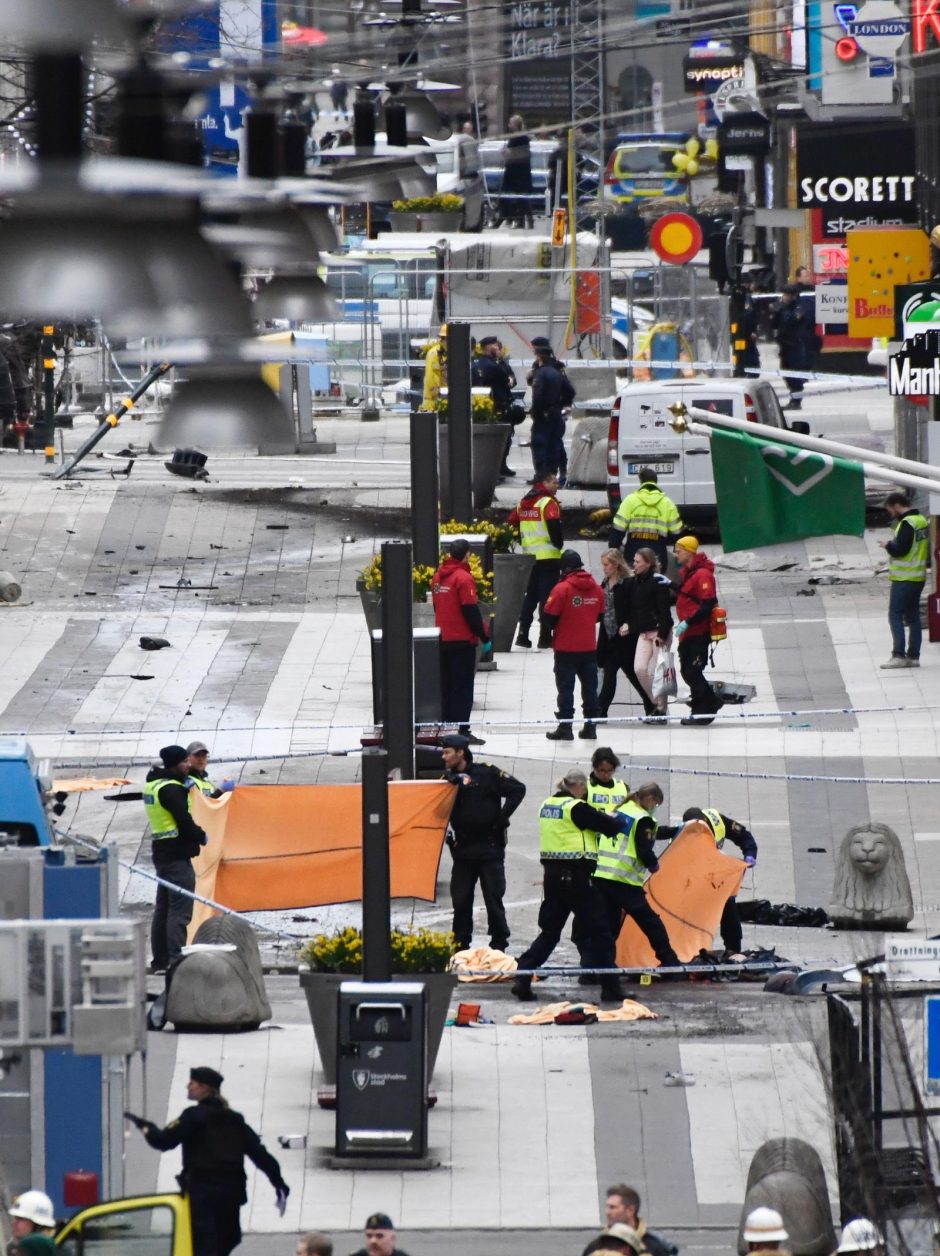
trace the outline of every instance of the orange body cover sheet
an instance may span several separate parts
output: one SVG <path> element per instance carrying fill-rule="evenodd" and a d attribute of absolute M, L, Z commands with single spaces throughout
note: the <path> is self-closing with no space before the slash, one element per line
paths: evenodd
<path fill-rule="evenodd" d="M 737 894 L 746 868 L 742 860 L 721 853 L 708 826 L 700 821 L 689 822 L 661 855 L 659 870 L 648 879 L 644 888 L 648 901 L 663 921 L 674 950 L 682 962 L 687 963 L 703 948 L 710 949 L 718 929 L 725 902 Z M 620 932 L 617 944 L 617 963 L 623 967 L 655 966 L 658 962 L 648 941 L 634 921 L 628 918 Z"/>
<path fill-rule="evenodd" d="M 196 893 L 238 911 L 297 908 L 360 900 L 362 891 L 362 848 L 361 787 L 357 785 L 247 785 L 216 800 L 193 794 L 192 815 L 210 839 L 194 862 L 197 878 Z M 412 897 L 433 901 L 442 845 L 456 789 L 442 782 L 391 782 L 388 787 L 391 897 Z M 189 936 L 191 940 L 202 921 L 214 914 L 211 908 L 196 902 Z"/>

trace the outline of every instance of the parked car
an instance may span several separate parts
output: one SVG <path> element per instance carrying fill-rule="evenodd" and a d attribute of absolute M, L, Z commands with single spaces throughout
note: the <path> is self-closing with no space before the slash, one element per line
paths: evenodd
<path fill-rule="evenodd" d="M 555 140 L 530 140 L 533 191 L 526 199 L 530 202 L 532 215 L 544 215 L 546 211 L 546 198 L 551 156 L 558 146 Z M 501 189 L 505 162 L 506 140 L 491 140 L 480 143 L 480 158 L 487 197 L 495 208 Z M 600 175 L 600 165 L 595 159 L 585 155 L 579 155 L 577 173 L 577 200 L 578 204 L 597 197 Z M 565 179 L 561 204 L 567 205 L 567 184 Z"/>
<path fill-rule="evenodd" d="M 614 400 L 608 430 L 607 489 L 610 506 L 615 511 L 624 497 L 637 488 L 637 472 L 646 466 L 657 472 L 661 489 L 676 502 L 686 520 L 715 517 L 717 507 L 708 438 L 690 433 L 680 434 L 673 431 L 668 406 L 679 401 L 698 408 L 787 430 L 788 425 L 773 387 L 768 380 L 729 378 L 693 378 L 627 383 Z M 809 432 L 806 422 L 793 422 L 792 431 Z"/>
<path fill-rule="evenodd" d="M 639 201 L 645 198 L 666 197 L 689 201 L 689 180 L 673 166 L 673 155 L 684 151 L 686 136 L 675 133 L 643 134 L 618 138 L 618 143 L 610 154 L 603 180 L 603 198 L 623 205 Z"/>

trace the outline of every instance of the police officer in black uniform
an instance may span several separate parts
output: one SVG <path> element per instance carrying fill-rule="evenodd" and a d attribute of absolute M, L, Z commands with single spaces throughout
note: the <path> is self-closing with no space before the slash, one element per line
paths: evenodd
<path fill-rule="evenodd" d="M 471 945 L 473 929 L 473 902 L 476 883 L 480 882 L 487 913 L 491 948 L 505 952 L 511 934 L 503 905 L 506 883 L 504 860 L 509 818 L 522 802 L 526 792 L 524 784 L 493 765 L 474 762 L 466 736 L 455 734 L 442 738 L 441 745 L 445 768 L 444 779 L 457 785 L 458 791 L 451 815 L 448 842 L 453 858 L 451 893 L 454 911 L 453 930 L 459 949 L 467 949 Z"/>
<path fill-rule="evenodd" d="M 198 1256 L 226 1256 L 241 1243 L 240 1208 L 247 1200 L 244 1156 L 248 1157 L 269 1179 L 276 1192 L 278 1208 L 282 1213 L 290 1190 L 281 1175 L 279 1164 L 263 1145 L 258 1135 L 245 1121 L 241 1114 L 232 1110 L 220 1094 L 223 1078 L 216 1070 L 208 1067 L 191 1068 L 187 1094 L 196 1104 L 185 1109 L 179 1118 L 162 1129 L 146 1119 L 126 1114 L 142 1132 L 149 1145 L 163 1152 L 182 1145 L 183 1169 L 179 1179 L 182 1188 L 190 1197 L 194 1253 Z"/>

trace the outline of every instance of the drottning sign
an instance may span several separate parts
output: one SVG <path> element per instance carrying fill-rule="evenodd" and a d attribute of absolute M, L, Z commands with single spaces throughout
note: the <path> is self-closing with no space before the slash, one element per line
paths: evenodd
<path fill-rule="evenodd" d="M 554 247 L 561 247 L 565 244 L 567 225 L 567 211 L 563 208 L 559 208 L 554 211 L 553 217 L 552 236 L 552 243 Z"/>
<path fill-rule="evenodd" d="M 940 1095 L 940 995 L 929 995 L 924 997 L 924 1026 L 925 1038 L 924 1061 L 924 1090 L 926 1095 Z"/>

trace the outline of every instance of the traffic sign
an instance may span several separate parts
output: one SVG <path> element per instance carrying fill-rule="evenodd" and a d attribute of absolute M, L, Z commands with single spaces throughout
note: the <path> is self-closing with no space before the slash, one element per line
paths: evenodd
<path fill-rule="evenodd" d="M 929 995 L 924 997 L 924 1024 L 925 1038 L 924 1061 L 924 1090 L 926 1095 L 940 1095 L 940 995 Z"/>
<path fill-rule="evenodd" d="M 650 236 L 650 245 L 663 262 L 680 265 L 691 261 L 701 249 L 703 244 L 703 234 L 700 224 L 689 215 L 682 213 L 669 213 L 664 215 L 654 224 Z"/>
<path fill-rule="evenodd" d="M 567 228 L 567 211 L 563 208 L 557 208 L 553 214 L 552 237 L 552 243 L 554 247 L 562 247 L 565 243 Z"/>

